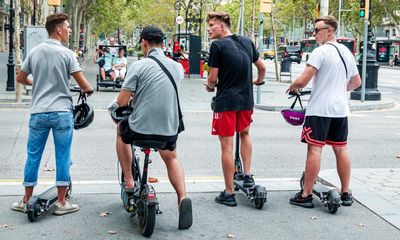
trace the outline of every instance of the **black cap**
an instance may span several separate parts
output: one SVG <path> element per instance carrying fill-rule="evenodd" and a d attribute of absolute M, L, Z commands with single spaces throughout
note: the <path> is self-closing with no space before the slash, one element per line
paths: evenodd
<path fill-rule="evenodd" d="M 142 31 L 140 35 L 140 39 L 139 44 L 142 39 L 149 40 L 151 40 L 157 43 L 161 43 L 163 41 L 164 35 L 164 34 L 161 29 L 158 28 L 154 26 L 146 26 Z"/>

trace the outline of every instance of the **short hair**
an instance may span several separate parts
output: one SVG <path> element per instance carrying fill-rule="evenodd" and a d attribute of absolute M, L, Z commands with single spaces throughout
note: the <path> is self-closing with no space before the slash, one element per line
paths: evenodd
<path fill-rule="evenodd" d="M 212 19 L 218 20 L 223 22 L 229 29 L 231 25 L 230 17 L 228 13 L 224 12 L 211 12 L 207 14 L 207 22 L 208 22 Z"/>
<path fill-rule="evenodd" d="M 316 18 L 314 22 L 316 23 L 322 21 L 327 25 L 333 28 L 336 33 L 337 27 L 338 29 L 338 24 L 336 18 L 333 16 L 321 16 L 323 17 Z"/>
<path fill-rule="evenodd" d="M 49 15 L 46 19 L 45 27 L 49 35 L 51 35 L 56 29 L 58 27 L 62 24 L 69 19 L 67 14 L 63 13 L 56 13 Z"/>

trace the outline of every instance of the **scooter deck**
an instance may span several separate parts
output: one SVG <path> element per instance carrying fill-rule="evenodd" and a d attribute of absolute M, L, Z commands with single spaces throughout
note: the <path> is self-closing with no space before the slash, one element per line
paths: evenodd
<path fill-rule="evenodd" d="M 37 196 L 39 197 L 37 198 L 41 199 L 50 200 L 58 197 L 58 191 L 57 186 L 53 186 Z"/>
<path fill-rule="evenodd" d="M 236 180 L 235 178 L 234 183 L 235 187 L 239 188 L 239 189 L 247 195 L 248 195 L 253 191 L 254 187 L 254 186 L 249 188 L 245 188 L 243 185 L 243 180 Z"/>

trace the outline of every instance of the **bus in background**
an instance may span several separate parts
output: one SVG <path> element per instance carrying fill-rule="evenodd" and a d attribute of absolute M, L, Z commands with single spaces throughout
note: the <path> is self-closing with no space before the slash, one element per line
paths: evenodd
<path fill-rule="evenodd" d="M 345 45 L 352 53 L 354 57 L 355 56 L 356 50 L 356 42 L 354 38 L 342 37 L 337 37 L 336 39 L 338 43 Z"/>
<path fill-rule="evenodd" d="M 308 61 L 309 57 L 309 56 L 313 50 L 317 47 L 318 47 L 318 45 L 315 39 L 315 37 L 309 37 L 311 38 L 301 40 L 301 49 L 303 53 L 303 57 L 305 54 L 306 61 Z"/>

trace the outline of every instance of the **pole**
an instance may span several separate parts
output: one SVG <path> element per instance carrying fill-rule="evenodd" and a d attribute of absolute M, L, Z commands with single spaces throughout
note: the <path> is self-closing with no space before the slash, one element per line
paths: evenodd
<path fill-rule="evenodd" d="M 37 4 L 37 0 L 33 0 L 33 14 L 31 19 L 33 27 L 34 26 L 36 25 L 36 12 Z"/>
<path fill-rule="evenodd" d="M 361 95 L 361 102 L 364 102 L 365 100 L 366 82 L 366 71 L 367 53 L 367 44 L 368 38 L 367 40 L 368 34 L 368 19 L 365 19 L 364 22 L 364 28 L 363 47 L 363 53 L 362 72 L 362 76 Z"/>
<path fill-rule="evenodd" d="M 9 19 L 9 55 L 7 67 L 7 72 L 8 76 L 7 81 L 6 91 L 14 91 L 15 89 L 15 71 L 14 67 L 15 67 L 13 55 L 13 51 L 14 47 L 13 42 L 14 29 L 13 25 L 14 19 L 14 13 L 13 0 L 10 0 Z"/>
<path fill-rule="evenodd" d="M 239 35 L 243 35 L 244 21 L 244 0 L 241 0 L 240 3 L 240 14 L 239 18 L 240 22 L 239 29 Z"/>
<path fill-rule="evenodd" d="M 277 55 L 278 57 L 276 41 L 275 25 L 274 14 L 273 9 L 271 12 L 271 19 L 272 33 L 274 41 L 273 40 L 274 46 L 274 55 L 275 68 L 276 78 L 279 83 L 281 81 L 279 72 L 278 71 L 278 64 Z"/>
<path fill-rule="evenodd" d="M 260 12 L 260 17 L 259 15 L 260 20 L 259 37 L 259 49 L 260 57 L 262 52 L 263 46 L 263 22 L 264 14 Z M 256 103 L 259 104 L 260 104 L 261 98 L 261 86 L 257 86 L 256 99 Z"/>
<path fill-rule="evenodd" d="M 339 0 L 339 4 L 338 15 L 338 37 L 342 36 L 341 35 L 341 12 L 342 4 L 342 0 Z"/>

